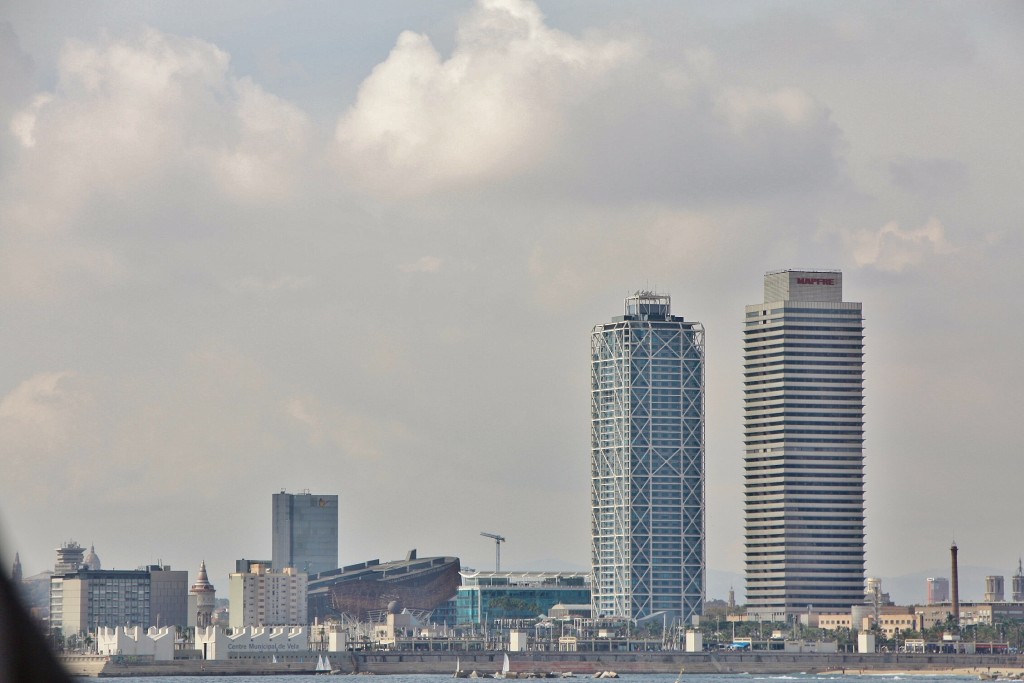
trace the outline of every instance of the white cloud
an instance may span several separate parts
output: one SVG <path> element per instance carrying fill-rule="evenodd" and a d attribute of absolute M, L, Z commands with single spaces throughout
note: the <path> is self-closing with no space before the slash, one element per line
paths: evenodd
<path fill-rule="evenodd" d="M 284 414 L 305 432 L 310 443 L 317 447 L 326 445 L 351 461 L 372 461 L 400 457 L 412 449 L 412 441 L 408 429 L 397 420 L 346 409 L 339 406 L 327 406 L 311 397 L 291 397 L 285 401 L 283 406 Z"/>
<path fill-rule="evenodd" d="M 74 446 L 75 438 L 83 426 L 84 416 L 94 403 L 91 393 L 82 385 L 77 374 L 69 371 L 38 373 L 21 382 L 0 400 L 0 440 L 7 455 L 4 460 L 12 467 L 7 474 L 16 480 L 19 473 L 14 471 L 16 463 L 41 457 L 47 460 L 64 449 Z"/>
<path fill-rule="evenodd" d="M 413 262 L 398 265 L 399 270 L 406 273 L 436 273 L 440 271 L 443 263 L 440 258 L 428 255 L 426 255 Z"/>
<path fill-rule="evenodd" d="M 717 113 L 725 119 L 736 133 L 742 134 L 750 127 L 766 120 L 780 122 L 786 126 L 799 127 L 808 125 L 819 114 L 819 108 L 807 94 L 796 88 L 791 87 L 768 91 L 764 91 L 751 88 L 725 87 L 717 94 L 715 102 Z"/>
<path fill-rule="evenodd" d="M 40 94 L 35 97 L 31 105 L 13 116 L 10 123 L 10 131 L 23 147 L 30 148 L 36 145 L 35 129 L 39 111 L 53 99 L 52 95 L 46 94 Z"/>
<path fill-rule="evenodd" d="M 228 55 L 213 44 L 147 29 L 128 37 L 95 43 L 68 41 L 59 60 L 57 85 L 11 116 L 7 127 L 21 148 L 14 157 L 14 180 L 0 195 L 0 231 L 7 245 L 0 258 L 5 294 L 44 296 L 83 290 L 83 284 L 105 286 L 123 282 L 132 260 L 111 243 L 84 239 L 90 227 L 98 223 L 102 230 L 146 231 L 167 221 L 167 206 L 192 207 L 207 201 L 263 205 L 292 195 L 302 183 L 309 123 L 305 114 L 293 105 L 265 91 L 249 79 L 233 76 Z"/>
<path fill-rule="evenodd" d="M 426 36 L 405 30 L 389 55 L 362 84 L 355 104 L 338 122 L 336 137 L 345 166 L 354 178 L 390 192 L 415 192 L 481 177 L 502 176 L 532 164 L 540 158 L 565 124 L 566 107 L 584 96 L 609 70 L 629 60 L 633 50 L 623 42 L 595 39 L 579 39 L 547 27 L 537 6 L 524 0 L 481 0 L 473 11 L 461 21 L 452 55 L 444 60 Z"/>
<path fill-rule="evenodd" d="M 278 277 L 270 279 L 251 276 L 242 278 L 227 285 L 229 291 L 237 293 L 262 293 L 291 292 L 305 290 L 312 287 L 315 279 L 311 276 L 282 275 Z"/>
<path fill-rule="evenodd" d="M 946 240 L 944 227 L 940 221 L 933 217 L 918 229 L 904 230 L 894 221 L 873 232 L 867 230 L 843 233 L 844 245 L 858 267 L 873 267 L 883 271 L 898 272 L 921 263 L 927 256 L 935 254 L 939 255 L 952 253 L 956 249 Z"/>

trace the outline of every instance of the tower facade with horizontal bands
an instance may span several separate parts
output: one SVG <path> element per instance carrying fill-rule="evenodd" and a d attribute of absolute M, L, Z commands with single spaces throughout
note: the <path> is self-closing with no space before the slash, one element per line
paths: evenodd
<path fill-rule="evenodd" d="M 594 615 L 639 620 L 662 613 L 670 620 L 687 620 L 703 611 L 705 585 L 704 418 L 704 331 L 702 325 L 671 314 L 670 296 L 639 291 L 625 300 L 625 314 L 594 328 L 591 337 L 592 606 Z"/>
<path fill-rule="evenodd" d="M 745 524 L 746 584 L 748 611 L 764 619 L 781 620 L 794 613 L 845 610 L 864 600 L 863 320 L 861 303 L 843 301 L 842 272 L 786 270 L 765 274 L 763 302 L 747 306 L 744 329 Z"/>

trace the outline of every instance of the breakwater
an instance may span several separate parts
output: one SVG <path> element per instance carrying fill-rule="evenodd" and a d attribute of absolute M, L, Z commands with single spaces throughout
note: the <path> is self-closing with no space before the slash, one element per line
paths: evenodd
<path fill-rule="evenodd" d="M 681 669 L 687 674 L 750 674 L 838 673 L 904 671 L 925 673 L 958 670 L 990 671 L 1024 668 L 1024 658 L 1016 655 L 975 655 L 886 653 L 870 654 L 840 653 L 728 652 L 689 653 L 654 651 L 610 653 L 532 652 L 509 653 L 511 672 L 544 674 L 571 672 L 578 675 L 589 675 L 601 671 L 614 671 L 620 674 L 678 674 Z M 269 657 L 219 661 L 177 660 L 168 662 L 100 656 L 75 656 L 62 658 L 73 675 L 100 677 L 237 675 L 271 675 L 313 673 L 318 653 L 310 653 L 309 658 L 273 663 Z M 470 654 L 395 652 L 331 653 L 332 667 L 348 674 L 453 674 L 457 665 L 464 671 L 491 674 L 500 670 L 504 652 L 481 652 Z"/>

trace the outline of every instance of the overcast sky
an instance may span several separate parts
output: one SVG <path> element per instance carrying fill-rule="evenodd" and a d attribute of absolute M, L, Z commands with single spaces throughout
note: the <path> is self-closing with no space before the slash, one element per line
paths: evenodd
<path fill-rule="evenodd" d="M 963 561 L 1011 575 L 1024 548 L 1020 518 L 1024 209 L 1024 5 L 1018 2 L 526 2 L 47 2 L 16 0 L 0 7 L 0 507 L 5 567 L 17 549 L 28 575 L 53 567 L 55 547 L 69 538 L 95 547 L 106 568 L 130 568 L 159 560 L 194 574 L 203 558 L 222 594 L 235 559 L 270 557 L 270 494 L 283 489 L 340 495 L 341 563 L 444 553 L 476 568 L 492 568 L 494 546 L 480 531 L 503 533 L 503 568 L 589 568 L 589 334 L 593 325 L 621 313 L 623 296 L 640 287 L 669 293 L 676 313 L 706 326 L 708 567 L 722 577 L 743 572 L 741 359 L 742 306 L 761 300 L 764 271 L 805 267 L 843 269 L 846 300 L 863 301 L 866 324 L 867 572 L 884 577 L 943 570 L 954 535 Z M 709 597 L 724 597 L 728 579 L 716 578 Z"/>

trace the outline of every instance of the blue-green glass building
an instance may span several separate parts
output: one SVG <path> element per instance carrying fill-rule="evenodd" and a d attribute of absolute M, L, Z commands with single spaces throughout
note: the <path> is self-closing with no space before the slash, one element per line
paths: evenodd
<path fill-rule="evenodd" d="M 637 292 L 626 299 L 624 314 L 594 328 L 591 337 L 591 427 L 593 616 L 637 620 L 663 613 L 671 620 L 687 620 L 702 613 L 705 588 L 704 415 L 704 331 L 702 325 L 671 314 L 671 297 L 650 292 Z"/>
<path fill-rule="evenodd" d="M 546 614 L 556 604 L 591 604 L 590 575 L 586 573 L 564 572 L 486 572 L 464 571 L 456 599 L 457 624 L 490 624 L 502 620 L 531 619 Z"/>

